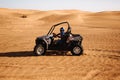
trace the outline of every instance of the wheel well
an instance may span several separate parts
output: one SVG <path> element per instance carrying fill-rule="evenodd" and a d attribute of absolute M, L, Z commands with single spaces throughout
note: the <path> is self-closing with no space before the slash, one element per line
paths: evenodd
<path fill-rule="evenodd" d="M 43 40 L 36 40 L 36 45 L 40 44 L 44 45 L 44 46 L 46 49 L 47 45 L 45 41 Z"/>
<path fill-rule="evenodd" d="M 70 45 L 69 43 L 70 47 L 69 45 L 69 50 L 71 50 L 74 46 L 78 45 L 81 46 L 80 42 L 78 41 L 71 41 Z"/>
<path fill-rule="evenodd" d="M 79 45 L 79 42 L 77 41 L 72 41 L 72 45 L 75 46 L 75 45 Z"/>

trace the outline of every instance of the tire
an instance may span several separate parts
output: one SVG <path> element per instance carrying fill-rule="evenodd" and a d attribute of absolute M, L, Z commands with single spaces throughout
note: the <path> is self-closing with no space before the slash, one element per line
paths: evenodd
<path fill-rule="evenodd" d="M 71 51 L 72 55 L 77 56 L 79 56 L 83 54 L 83 48 L 81 46 L 77 45 L 73 47 Z"/>
<path fill-rule="evenodd" d="M 34 47 L 34 51 L 35 55 L 40 56 L 45 55 L 46 51 L 46 49 L 44 45 L 40 44 L 39 44 Z"/>

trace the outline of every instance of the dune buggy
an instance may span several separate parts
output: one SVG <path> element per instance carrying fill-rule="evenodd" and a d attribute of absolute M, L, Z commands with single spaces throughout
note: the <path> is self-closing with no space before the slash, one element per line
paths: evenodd
<path fill-rule="evenodd" d="M 35 48 L 34 46 L 34 51 L 35 55 L 42 56 L 40 55 L 45 55 L 46 51 L 49 50 L 65 51 L 71 51 L 72 55 L 79 55 L 83 54 L 82 41 L 83 39 L 81 35 L 77 34 L 72 34 L 71 32 L 71 28 L 69 23 L 67 22 L 63 22 L 53 25 L 47 34 L 48 35 L 37 37 L 35 41 L 36 43 Z M 64 41 L 60 43 L 60 37 L 59 39 L 60 33 L 55 34 L 54 31 L 57 26 L 61 25 L 62 24 L 67 24 L 67 30 L 65 32 L 64 37 Z"/>

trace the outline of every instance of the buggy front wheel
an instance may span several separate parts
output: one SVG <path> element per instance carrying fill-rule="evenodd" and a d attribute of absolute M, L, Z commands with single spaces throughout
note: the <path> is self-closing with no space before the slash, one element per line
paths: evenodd
<path fill-rule="evenodd" d="M 44 45 L 40 44 L 39 44 L 34 47 L 34 51 L 35 55 L 39 56 L 44 55 L 45 55 L 46 50 Z"/>

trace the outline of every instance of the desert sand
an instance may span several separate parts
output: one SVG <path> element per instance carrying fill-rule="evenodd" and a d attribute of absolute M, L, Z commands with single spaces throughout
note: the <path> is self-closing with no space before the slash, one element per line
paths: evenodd
<path fill-rule="evenodd" d="M 120 11 L 114 11 L 94 12 L 90 12 L 75 10 L 53 10 L 49 11 L 27 10 L 23 10 L 5 9 L 1 8 L 0 11 L 0 80 L 120 80 Z M 83 39 L 84 54 L 80 56 L 68 56 L 60 55 L 56 53 L 56 55 L 53 55 L 52 52 L 48 54 L 50 55 L 44 56 L 34 56 L 32 52 L 35 44 L 35 38 L 39 36 L 46 35 L 51 26 L 62 21 L 68 21 L 71 25 L 72 29 L 72 33 L 80 34 L 83 36 L 84 40 Z"/>

